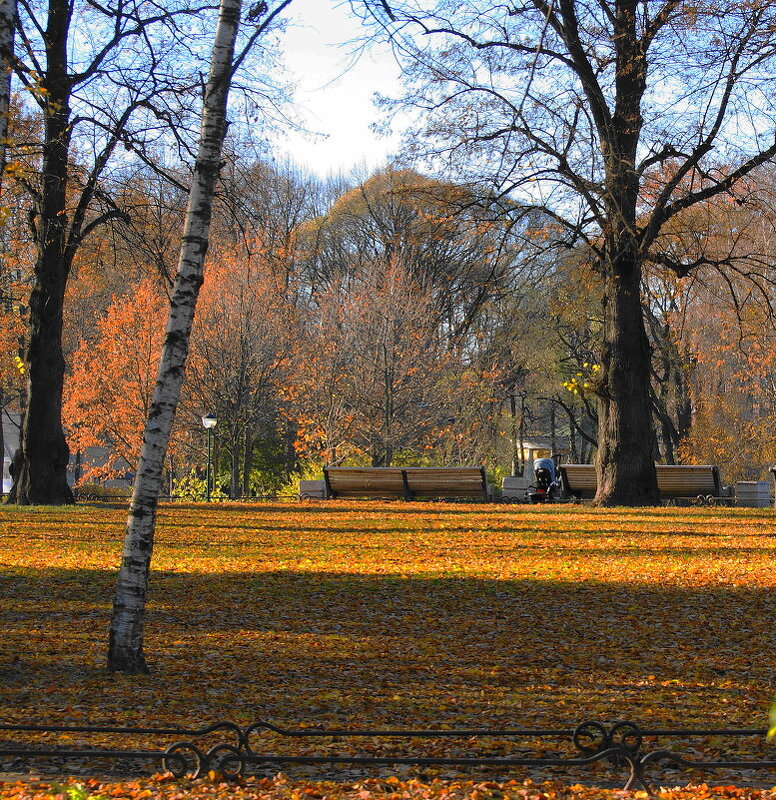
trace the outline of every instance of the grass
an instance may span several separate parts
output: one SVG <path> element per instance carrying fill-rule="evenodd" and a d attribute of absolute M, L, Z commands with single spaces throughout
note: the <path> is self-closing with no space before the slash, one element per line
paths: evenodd
<path fill-rule="evenodd" d="M 145 653 L 153 670 L 151 676 L 112 675 L 104 667 L 112 591 L 123 538 L 124 510 L 86 506 L 61 509 L 0 509 L 0 718 L 6 722 L 184 724 L 230 719 L 244 725 L 261 718 L 285 726 L 571 726 L 583 720 L 631 719 L 648 727 L 765 727 L 774 690 L 772 655 L 776 650 L 776 518 L 772 510 L 722 509 L 596 510 L 584 507 L 330 502 L 323 504 L 164 506 L 159 515 L 146 627 Z"/>

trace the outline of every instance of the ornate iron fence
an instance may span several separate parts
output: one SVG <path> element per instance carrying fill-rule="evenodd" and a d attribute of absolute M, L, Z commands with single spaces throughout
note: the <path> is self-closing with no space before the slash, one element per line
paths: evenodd
<path fill-rule="evenodd" d="M 647 729 L 628 721 L 606 724 L 589 720 L 569 729 L 492 729 L 406 730 L 300 728 L 288 730 L 261 720 L 245 727 L 226 720 L 198 728 L 0 724 L 0 772 L 12 758 L 14 766 L 39 759 L 62 761 L 69 759 L 124 761 L 157 762 L 174 777 L 199 777 L 214 769 L 229 779 L 241 775 L 247 768 L 292 764 L 346 766 L 488 767 L 503 777 L 519 767 L 559 767 L 576 770 L 605 762 L 624 782 L 625 790 L 639 786 L 650 793 L 654 768 L 668 768 L 706 771 L 718 769 L 764 771 L 776 771 L 775 759 L 736 757 L 706 760 L 696 748 L 677 749 L 702 738 L 730 743 L 748 738 L 764 743 L 766 729 Z M 400 754 L 352 755 L 355 739 L 370 739 L 372 749 L 382 750 L 387 743 L 458 738 L 464 740 L 465 749 L 472 749 L 476 743 L 488 739 L 501 741 L 499 746 L 513 748 L 513 752 L 497 756 L 429 756 L 404 752 Z M 110 734 L 146 742 L 151 737 L 176 737 L 175 743 L 154 748 L 105 746 L 63 742 L 63 736 L 72 739 L 74 735 Z M 327 753 L 284 753 L 281 744 L 284 739 L 307 739 L 319 745 L 328 738 Z M 533 754 L 515 750 L 520 739 L 537 748 Z M 204 741 L 219 738 L 218 742 L 205 746 Z M 260 742 L 261 736 L 270 736 L 270 741 Z"/>

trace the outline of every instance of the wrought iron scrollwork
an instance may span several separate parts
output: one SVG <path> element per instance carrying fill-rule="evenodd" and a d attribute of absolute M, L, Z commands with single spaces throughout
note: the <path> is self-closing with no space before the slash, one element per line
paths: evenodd
<path fill-rule="evenodd" d="M 612 744 L 626 750 L 635 755 L 639 753 L 643 739 L 643 733 L 639 726 L 632 722 L 628 721 L 623 721 L 614 724 L 609 733 Z"/>
<path fill-rule="evenodd" d="M 245 769 L 246 763 L 246 750 L 229 744 L 220 744 L 211 748 L 206 755 L 206 761 L 208 768 L 217 771 L 226 778 L 231 779 L 235 779 L 242 775 Z"/>
<path fill-rule="evenodd" d="M 776 770 L 776 760 L 699 760 L 663 746 L 643 753 L 645 738 L 652 742 L 672 738 L 686 744 L 688 737 L 756 737 L 764 741 L 766 729 L 691 730 L 669 729 L 644 729 L 629 720 L 606 724 L 595 720 L 584 721 L 572 729 L 539 730 L 535 729 L 447 729 L 401 730 L 305 728 L 287 729 L 261 719 L 243 728 L 232 721 L 221 721 L 196 729 L 170 727 L 140 728 L 109 726 L 23 725 L 0 724 L 0 732 L 13 735 L 66 733 L 111 734 L 147 741 L 149 737 L 178 737 L 174 743 L 157 749 L 51 746 L 49 741 L 39 746 L 0 742 L 0 772 L 5 758 L 32 760 L 78 758 L 88 763 L 89 759 L 138 760 L 157 761 L 175 777 L 199 777 L 213 770 L 227 778 L 237 778 L 251 766 L 258 767 L 279 764 L 296 764 L 380 766 L 402 765 L 497 768 L 500 776 L 518 767 L 559 767 L 576 770 L 607 761 L 615 770 L 628 770 L 625 789 L 639 785 L 650 791 L 646 770 L 660 766 L 704 770 L 723 768 L 735 770 Z M 531 755 L 514 751 L 507 756 L 428 757 L 410 752 L 402 755 L 357 755 L 359 737 L 390 739 L 407 743 L 413 740 L 451 738 L 466 739 L 472 746 L 474 741 L 488 739 L 566 742 L 576 749 L 576 755 Z M 341 743 L 341 750 L 333 755 L 284 753 L 278 743 L 292 738 L 333 739 Z M 270 734 L 269 747 L 254 748 L 252 741 L 258 733 Z M 204 739 L 215 736 L 233 741 L 219 741 L 205 749 Z"/>
<path fill-rule="evenodd" d="M 639 726 L 634 723 L 627 721 L 618 722 L 608 728 L 604 724 L 594 721 L 586 721 L 576 727 L 572 735 L 572 741 L 579 751 L 586 754 L 598 753 L 613 748 L 624 751 L 637 756 L 643 740 L 643 734 Z"/>
<path fill-rule="evenodd" d="M 610 739 L 608 729 L 602 724 L 595 721 L 587 721 L 580 724 L 575 728 L 572 736 L 572 740 L 576 748 L 581 752 L 585 754 L 594 754 L 610 747 Z"/>
<path fill-rule="evenodd" d="M 193 778 L 199 777 L 202 773 L 202 768 L 204 761 L 203 754 L 193 743 L 186 741 L 173 744 L 167 748 L 162 759 L 162 767 L 176 778 L 181 778 L 188 775 Z"/>

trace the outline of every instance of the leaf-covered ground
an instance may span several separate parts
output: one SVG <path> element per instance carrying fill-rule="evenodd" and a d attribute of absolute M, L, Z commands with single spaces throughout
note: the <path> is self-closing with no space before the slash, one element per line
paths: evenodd
<path fill-rule="evenodd" d="M 41 722 L 195 726 L 228 718 L 244 726 L 260 718 L 285 727 L 571 727 L 584 720 L 630 719 L 646 727 L 767 727 L 767 710 L 774 694 L 776 517 L 772 510 L 720 509 L 599 510 L 581 507 L 333 502 L 322 504 L 166 506 L 160 511 L 146 628 L 146 654 L 154 672 L 146 677 L 112 675 L 104 668 L 110 604 L 123 535 L 124 510 L 99 508 L 0 510 L 0 720 L 10 723 Z M 434 769 L 399 768 L 361 776 L 342 771 L 336 784 L 323 784 L 321 769 L 295 767 L 281 779 L 256 777 L 237 787 L 152 780 L 94 785 L 85 796 L 219 796 L 220 792 L 298 800 L 308 797 L 402 798 L 566 797 L 577 779 L 588 785 L 577 796 L 615 795 L 590 786 L 618 784 L 606 767 L 575 775 L 532 775 L 538 784 L 524 787 L 525 774 L 450 776 Z M 762 740 L 736 744 L 714 739 L 687 743 L 701 757 L 776 756 Z M 455 739 L 417 743 L 427 755 L 504 754 L 504 742 L 473 743 Z M 340 740 L 277 742 L 266 743 L 300 752 L 380 752 L 380 744 L 370 739 L 354 745 Z M 0 797 L 45 797 L 53 791 L 43 772 L 41 782 L 0 783 Z M 692 797 L 713 796 L 736 796 L 732 789 L 695 789 Z M 696 774 L 676 773 L 675 783 L 704 779 Z M 96 746 L 116 742 L 106 736 L 88 740 Z M 85 740 L 60 734 L 59 745 Z M 540 787 L 546 776 L 562 782 Z"/>

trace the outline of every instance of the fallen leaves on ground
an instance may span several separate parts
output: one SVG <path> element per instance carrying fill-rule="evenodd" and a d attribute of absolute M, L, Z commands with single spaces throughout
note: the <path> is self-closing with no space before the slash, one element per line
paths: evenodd
<path fill-rule="evenodd" d="M 122 544 L 125 510 L 81 506 L 68 509 L 0 508 L 0 717 L 5 723 L 23 723 L 199 726 L 227 718 L 245 726 L 260 718 L 285 727 L 515 728 L 572 727 L 581 721 L 630 719 L 646 727 L 767 727 L 767 710 L 773 694 L 776 521 L 772 510 L 719 509 L 618 509 L 356 502 L 161 507 L 150 588 L 145 645 L 151 676 L 112 675 L 104 669 L 111 598 Z M 295 739 L 259 733 L 255 748 L 283 747 L 285 753 L 383 753 L 396 742 Z M 684 744 L 701 758 L 773 755 L 773 745 L 717 739 Z M 426 755 L 509 754 L 508 741 L 438 740 L 419 743 Z M 49 734 L 34 741 L 69 746 L 122 744 L 109 735 Z M 428 798 L 441 798 L 449 781 L 431 771 Z M 150 737 L 131 746 L 159 747 L 161 741 Z M 307 779 L 299 769 L 291 782 Z"/>
<path fill-rule="evenodd" d="M 282 774 L 273 778 L 246 778 L 238 783 L 204 780 L 171 782 L 159 776 L 117 784 L 93 779 L 83 782 L 72 779 L 62 786 L 32 781 L 0 784 L 4 800 L 143 800 L 148 797 L 163 800 L 201 800 L 224 798 L 239 800 L 646 800 L 648 792 L 616 790 L 578 784 L 570 785 L 547 781 L 536 783 L 530 779 L 500 782 L 490 781 L 480 782 L 461 780 L 435 781 L 427 783 L 414 779 L 403 781 L 396 778 L 366 780 L 344 785 L 328 781 L 311 783 L 291 782 Z M 685 787 L 661 788 L 652 794 L 652 800 L 775 800 L 776 791 L 728 785 L 699 784 Z"/>

